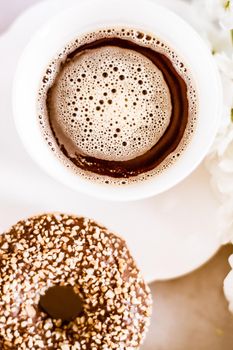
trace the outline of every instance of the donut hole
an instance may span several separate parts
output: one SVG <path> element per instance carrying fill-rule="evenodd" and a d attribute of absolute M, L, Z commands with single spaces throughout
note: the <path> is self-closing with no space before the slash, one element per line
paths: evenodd
<path fill-rule="evenodd" d="M 45 294 L 40 297 L 39 305 L 42 311 L 46 313 L 50 317 L 54 319 L 60 319 L 64 322 L 68 322 L 79 316 L 83 310 L 83 304 L 82 300 L 77 293 L 76 294 L 71 286 L 53 286 L 46 290 Z"/>

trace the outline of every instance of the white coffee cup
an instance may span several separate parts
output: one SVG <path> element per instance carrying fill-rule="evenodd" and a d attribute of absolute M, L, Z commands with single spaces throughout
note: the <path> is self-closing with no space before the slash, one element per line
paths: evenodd
<path fill-rule="evenodd" d="M 84 0 L 60 13 L 53 18 L 35 34 L 23 53 L 19 62 L 15 78 L 13 92 L 13 105 L 16 127 L 27 150 L 35 161 L 49 174 L 66 185 L 78 191 L 101 198 L 113 200 L 134 200 L 149 197 L 167 190 L 178 183 L 191 173 L 205 157 L 213 141 L 216 134 L 221 113 L 222 101 L 222 92 L 218 72 L 210 52 L 198 34 L 183 20 L 169 10 L 149 0 Z M 165 171 L 145 181 L 123 186 L 115 185 L 100 184 L 84 178 L 67 169 L 48 147 L 43 136 L 39 125 L 37 108 L 38 92 L 41 80 L 48 64 L 66 45 L 84 33 L 98 29 L 113 26 L 119 26 L 137 28 L 153 33 L 169 44 L 178 54 L 190 68 L 198 91 L 199 101 L 199 110 L 196 129 L 194 134 L 186 149 L 175 163 Z"/>

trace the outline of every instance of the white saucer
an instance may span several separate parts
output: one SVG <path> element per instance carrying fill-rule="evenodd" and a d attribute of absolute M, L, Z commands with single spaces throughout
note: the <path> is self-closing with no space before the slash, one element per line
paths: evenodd
<path fill-rule="evenodd" d="M 30 158 L 22 146 L 14 126 L 11 108 L 11 89 L 13 77 L 19 55 L 25 45 L 35 30 L 53 14 L 77 0 L 53 0 L 42 2 L 22 14 L 13 25 L 0 39 L 0 52 L 1 56 L 0 75 L 0 94 L 1 98 L 0 109 L 0 161 L 1 165 L 0 180 L 0 231 L 4 230 L 17 221 L 30 215 L 48 211 L 55 211 L 70 212 L 92 217 L 125 237 L 147 280 L 173 278 L 189 272 L 201 265 L 211 257 L 220 245 L 220 237 L 217 220 L 219 204 L 215 198 L 210 186 L 210 177 L 202 164 L 189 178 L 168 192 L 153 198 L 137 202 L 121 203 L 115 203 L 97 200 L 74 192 L 44 174 Z M 197 28 L 199 24 L 192 14 L 189 7 L 180 1 L 168 0 L 161 0 L 160 3 L 167 4 L 188 20 Z"/>

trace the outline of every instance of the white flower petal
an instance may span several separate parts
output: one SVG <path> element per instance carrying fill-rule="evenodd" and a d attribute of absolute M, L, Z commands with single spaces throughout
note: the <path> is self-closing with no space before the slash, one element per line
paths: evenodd
<path fill-rule="evenodd" d="M 219 166 L 221 170 L 227 173 L 232 173 L 233 171 L 233 157 L 232 155 L 232 159 L 224 159 L 219 162 Z"/>
<path fill-rule="evenodd" d="M 233 253 L 229 258 L 229 263 L 232 268 L 233 268 Z"/>
<path fill-rule="evenodd" d="M 211 30 L 208 30 L 208 37 L 211 44 L 212 48 L 214 51 L 215 52 L 224 52 L 231 56 L 232 52 L 232 40 L 230 31 L 220 30 L 219 28 L 213 27 L 212 26 Z"/>
<path fill-rule="evenodd" d="M 229 30 L 233 29 L 233 12 L 231 11 L 226 11 L 224 15 L 221 17 L 220 22 L 219 21 L 221 27 L 225 30 Z"/>
<path fill-rule="evenodd" d="M 224 292 L 226 297 L 229 302 L 229 309 L 232 313 L 233 311 L 233 271 L 231 271 L 227 276 L 224 281 Z"/>
<path fill-rule="evenodd" d="M 218 154 L 220 157 L 223 156 L 227 148 L 233 141 L 233 131 L 232 127 L 229 131 L 229 128 L 228 128 L 225 135 L 222 135 L 222 139 L 219 143 Z M 229 112 L 229 120 L 230 118 L 230 110 Z"/>
<path fill-rule="evenodd" d="M 221 74 L 221 80 L 224 93 L 223 100 L 224 104 L 223 109 L 223 113 L 228 113 L 229 116 L 229 110 L 230 112 L 232 105 L 233 107 L 233 80 L 231 79 L 230 78 L 228 74 Z"/>
<path fill-rule="evenodd" d="M 224 194 L 228 194 L 232 193 L 233 195 L 233 174 L 220 173 L 218 177 L 217 184 L 219 191 Z"/>
<path fill-rule="evenodd" d="M 226 54 L 226 53 L 221 52 L 223 53 L 217 53 L 214 55 L 215 61 L 216 61 L 221 72 L 229 77 L 229 79 L 233 79 L 233 59 L 232 57 L 228 57 Z"/>

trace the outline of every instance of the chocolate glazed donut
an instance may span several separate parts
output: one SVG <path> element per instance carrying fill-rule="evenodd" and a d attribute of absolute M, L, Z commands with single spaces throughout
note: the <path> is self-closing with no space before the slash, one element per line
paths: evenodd
<path fill-rule="evenodd" d="M 44 214 L 19 222 L 7 232 L 0 236 L 0 346 L 1 350 L 45 349 L 50 350 L 84 350 L 137 349 L 143 341 L 149 322 L 151 310 L 151 295 L 125 243 L 121 238 L 89 219 L 61 214 Z"/>

